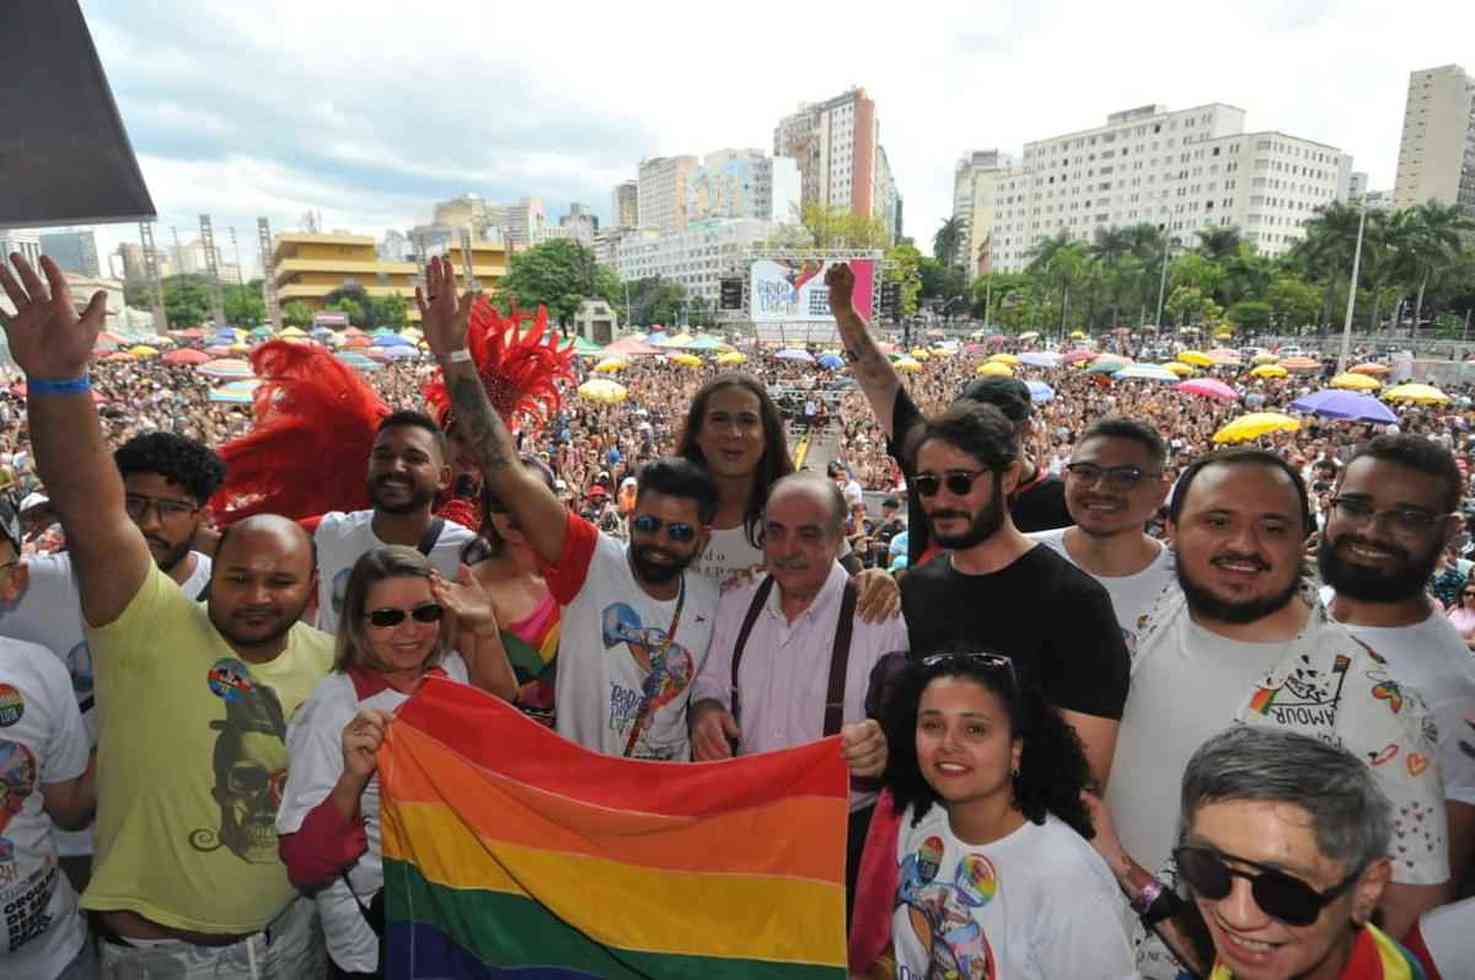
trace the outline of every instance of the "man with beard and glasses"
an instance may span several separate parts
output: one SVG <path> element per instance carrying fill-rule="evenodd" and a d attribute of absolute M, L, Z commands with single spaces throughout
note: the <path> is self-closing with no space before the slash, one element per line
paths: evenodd
<path fill-rule="evenodd" d="M 1460 528 L 1460 474 L 1450 451 L 1420 436 L 1384 434 L 1360 448 L 1342 471 L 1318 550 L 1318 564 L 1325 587 L 1321 595 L 1332 617 L 1386 660 L 1395 682 L 1421 694 L 1436 728 L 1449 834 L 1451 872 L 1456 883 L 1468 872 L 1475 847 L 1475 665 L 1462 638 L 1442 610 L 1428 595 L 1427 587 L 1440 554 Z"/>
<path fill-rule="evenodd" d="M 640 469 L 627 543 L 605 533 L 565 507 L 539 474 L 522 464 L 508 427 L 492 408 L 465 347 L 472 293 L 458 297 L 452 265 L 433 258 L 428 272 L 429 296 L 416 290 L 427 342 L 441 364 L 459 425 L 493 495 L 504 503 L 542 564 L 545 582 L 560 606 L 561 627 L 555 695 L 556 727 L 560 734 L 593 750 L 616 756 L 685 761 L 690 758 L 687 712 L 692 683 L 705 661 L 716 615 L 718 585 L 690 567 L 703 552 L 718 505 L 718 490 L 711 474 L 699 464 L 677 457 L 657 459 Z"/>
<path fill-rule="evenodd" d="M 433 514 L 435 498 L 450 485 L 451 475 L 445 434 L 429 416 L 415 410 L 393 411 L 379 424 L 368 462 L 367 485 L 373 509 L 353 512 L 330 512 L 321 517 L 313 534 L 319 561 L 318 628 L 335 634 L 347 579 L 358 558 L 378 546 L 401 545 L 418 549 L 438 572 L 452 581 L 456 580 L 462 550 L 476 535 L 469 528 Z"/>
<path fill-rule="evenodd" d="M 1019 672 L 1032 679 L 1082 738 L 1095 782 L 1107 783 L 1119 720 L 1127 694 L 1129 659 L 1107 591 L 1089 576 L 1049 547 L 1038 546 L 1015 528 L 1004 503 L 1020 476 L 1016 430 L 995 407 L 961 399 L 940 415 L 926 420 L 908 436 L 911 480 L 935 540 L 951 553 L 908 571 L 901 579 L 903 610 L 914 655 L 984 651 L 1010 656 Z"/>
<path fill-rule="evenodd" d="M 1106 855 L 1129 898 L 1143 907 L 1155 887 L 1145 869 L 1155 870 L 1170 888 L 1177 878 L 1169 857 L 1177 839 L 1177 794 L 1190 754 L 1209 737 L 1234 722 L 1298 731 L 1344 747 L 1366 763 L 1401 815 L 1395 829 L 1393 879 L 1380 904 L 1388 934 L 1402 936 L 1422 911 L 1444 899 L 1448 869 L 1443 799 L 1435 750 L 1423 735 L 1422 707 L 1414 691 L 1398 688 L 1384 659 L 1326 616 L 1302 567 L 1304 543 L 1312 526 L 1305 487 L 1293 465 L 1271 452 L 1242 448 L 1203 457 L 1183 472 L 1169 505 L 1177 583 L 1160 598 L 1141 629 L 1110 782 L 1105 797 L 1126 855 Z M 1177 977 L 1178 967 L 1163 945 L 1138 928 L 1138 966 L 1149 980 Z"/>
<path fill-rule="evenodd" d="M 1098 420 L 1083 433 L 1065 470 L 1066 500 L 1073 526 L 1029 534 L 1031 539 L 1049 547 L 1093 577 L 1108 591 L 1129 652 L 1135 649 L 1135 631 L 1160 594 L 1172 583 L 1174 576 L 1171 550 L 1145 532 L 1146 523 L 1157 513 L 1170 487 L 1164 475 L 1168 448 L 1156 431 L 1146 424 L 1125 417 Z"/>
<path fill-rule="evenodd" d="M 191 548 L 206 518 L 204 507 L 224 477 L 225 466 L 213 449 L 180 435 L 159 431 L 135 435 L 112 455 L 124 485 L 126 511 L 144 537 L 155 564 L 192 600 L 201 597 L 211 576 L 211 557 Z M 12 574 L 20 595 L 12 601 L 0 602 L 0 636 L 41 644 L 65 663 L 91 745 L 96 745 L 97 719 L 91 655 L 85 639 L 81 603 L 70 552 L 26 557 Z M 63 869 L 79 892 L 85 888 L 93 849 L 91 831 L 57 832 L 57 845 Z"/>
<path fill-rule="evenodd" d="M 208 603 L 197 603 L 160 569 L 139 526 L 130 518 L 125 485 L 106 449 L 86 371 L 104 316 L 104 294 L 95 294 L 79 316 L 61 271 L 48 257 L 42 260 L 46 283 L 21 256 L 12 255 L 16 276 L 0 263 L 0 283 L 18 311 L 5 327 L 13 357 L 27 375 L 29 423 L 38 468 L 66 534 L 78 583 L 100 705 L 94 872 L 82 900 L 101 934 L 102 976 L 317 976 L 323 956 L 314 934 L 312 902 L 297 895 L 277 854 L 273 818 L 287 763 L 284 723 L 332 666 L 332 638 L 299 622 L 314 587 L 312 541 L 294 521 L 265 514 L 229 526 L 216 551 Z"/>

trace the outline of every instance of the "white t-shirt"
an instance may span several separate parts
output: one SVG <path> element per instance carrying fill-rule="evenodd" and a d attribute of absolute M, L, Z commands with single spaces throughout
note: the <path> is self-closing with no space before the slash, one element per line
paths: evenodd
<path fill-rule="evenodd" d="M 699 573 L 720 589 L 739 572 L 751 572 L 754 576 L 761 574 L 766 560 L 762 549 L 750 543 L 747 538 L 745 525 L 740 523 L 736 528 L 712 529 L 708 543 L 700 558 L 692 565 L 690 570 Z"/>
<path fill-rule="evenodd" d="M 1475 805 L 1475 727 L 1475 660 L 1454 626 L 1440 610 L 1433 610 L 1421 624 L 1390 628 L 1341 624 L 1386 660 L 1399 681 L 1416 689 L 1422 697 L 1437 731 L 1436 743 L 1446 799 Z M 1335 593 L 1331 586 L 1323 586 L 1320 595 L 1331 617 L 1330 603 Z"/>
<path fill-rule="evenodd" d="M 90 747 L 67 673 L 57 659 L 35 644 L 0 638 L 0 975 L 11 977 L 50 977 L 58 975 L 79 952 L 86 938 L 86 925 L 79 909 L 78 896 L 59 867 L 51 818 L 45 812 L 42 785 L 77 779 L 87 768 Z"/>
<path fill-rule="evenodd" d="M 1170 549 L 1159 544 L 1157 557 L 1144 569 L 1134 574 L 1125 576 L 1101 576 L 1088 572 L 1109 594 L 1129 652 L 1134 652 L 1136 633 L 1157 600 L 1175 580 L 1174 558 Z M 1026 534 L 1030 539 L 1045 545 L 1075 564 L 1064 543 L 1064 537 L 1070 526 Z"/>
<path fill-rule="evenodd" d="M 375 535 L 372 528 L 373 509 L 353 512 L 331 512 L 322 516 L 314 536 L 317 549 L 319 584 L 317 628 L 335 634 L 348 578 L 356 561 L 371 549 L 388 545 Z M 454 581 L 458 571 L 462 550 L 476 535 L 458 523 L 447 520 L 428 557 L 430 565 L 443 575 Z"/>
<path fill-rule="evenodd" d="M 409 697 L 389 687 L 359 702 L 352 678 L 337 670 L 325 677 L 289 723 L 287 735 L 289 770 L 276 823 L 277 834 L 297 833 L 309 813 L 329 796 L 343 771 L 342 731 L 361 707 L 392 712 Z M 365 920 L 358 901 L 366 906 L 383 884 L 378 774 L 370 778 L 359 802 L 368 844 L 366 851 L 347 872 L 352 893 L 340 874 L 315 894 L 329 954 L 340 969 L 349 972 L 374 972 L 378 966 L 379 940 Z M 450 679 L 468 683 L 467 667 L 459 654 L 450 651 L 440 665 Z"/>
<path fill-rule="evenodd" d="M 864 503 L 863 487 L 856 481 L 852 479 L 847 481 L 843 489 L 843 495 L 848 506 L 852 508 L 857 505 Z"/>
<path fill-rule="evenodd" d="M 685 599 L 657 600 L 637 583 L 627 558 L 627 544 L 597 532 L 588 522 L 570 513 L 565 553 L 558 566 L 545 568 L 545 579 L 562 608 L 556 687 L 557 732 L 587 748 L 609 755 L 688 762 L 691 755 L 686 715 L 693 682 L 706 659 L 716 616 L 718 588 L 703 575 L 683 572 Z M 679 604 L 681 611 L 674 637 L 667 637 Z M 643 717 L 634 745 L 629 744 L 634 724 Z"/>
<path fill-rule="evenodd" d="M 899 882 L 892 927 L 898 980 L 916 980 L 936 976 L 1050 980 L 1088 975 L 1103 980 L 1136 977 L 1131 949 L 1123 924 L 1124 900 L 1104 860 L 1071 827 L 1049 814 L 1042 826 L 1029 822 L 1000 840 L 981 846 L 967 845 L 952 833 L 945 809 L 934 804 L 914 828 L 911 808 L 904 813 L 898 835 Z"/>
<path fill-rule="evenodd" d="M 85 639 L 78 584 L 68 552 L 27 557 L 28 586 L 14 603 L 0 603 L 0 636 L 34 643 L 49 649 L 66 667 L 91 748 L 96 745 L 97 729 L 91 654 Z M 56 830 L 58 851 L 63 857 L 86 856 L 94 853 L 91 829 L 72 832 Z M 186 596 L 196 598 L 205 589 L 210 579 L 212 559 L 203 553 L 193 552 L 195 566 L 191 575 L 180 587 Z"/>

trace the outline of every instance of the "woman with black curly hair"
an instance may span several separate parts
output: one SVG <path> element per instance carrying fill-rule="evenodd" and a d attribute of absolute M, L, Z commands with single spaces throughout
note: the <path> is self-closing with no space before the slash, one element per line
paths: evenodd
<path fill-rule="evenodd" d="M 1094 833 L 1081 795 L 1090 775 L 1078 736 L 1029 684 L 1021 684 L 1010 659 L 990 653 L 937 655 L 909 664 L 887 709 L 886 729 L 891 755 L 884 778 L 902 814 L 897 852 L 900 867 L 891 926 L 897 977 L 1124 978 L 1137 976 L 1124 927 L 1120 895 L 1108 868 L 1085 839 Z"/>

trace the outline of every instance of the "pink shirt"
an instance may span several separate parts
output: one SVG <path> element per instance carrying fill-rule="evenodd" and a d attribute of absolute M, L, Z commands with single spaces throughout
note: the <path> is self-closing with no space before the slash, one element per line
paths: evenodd
<path fill-rule="evenodd" d="M 1451 622 L 1462 637 L 1468 640 L 1475 629 L 1475 612 L 1461 604 L 1451 611 L 1448 615 Z"/>

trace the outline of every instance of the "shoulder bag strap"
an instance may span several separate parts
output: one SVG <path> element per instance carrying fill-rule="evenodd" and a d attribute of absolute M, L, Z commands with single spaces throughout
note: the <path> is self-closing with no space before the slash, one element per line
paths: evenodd
<path fill-rule="evenodd" d="M 417 546 L 417 550 L 427 558 L 436 545 L 445 525 L 446 521 L 444 517 L 436 516 L 431 521 Z"/>
<path fill-rule="evenodd" d="M 829 679 L 824 718 L 823 735 L 828 737 L 839 733 L 843 722 L 845 690 L 854 616 L 858 599 L 858 589 L 852 578 L 845 584 L 830 662 Z"/>
<path fill-rule="evenodd" d="M 774 579 L 770 576 L 766 576 L 758 586 L 747 610 L 734 648 L 731 667 L 730 712 L 735 722 L 741 727 L 739 682 L 739 669 L 747 641 L 759 615 L 772 590 Z"/>

